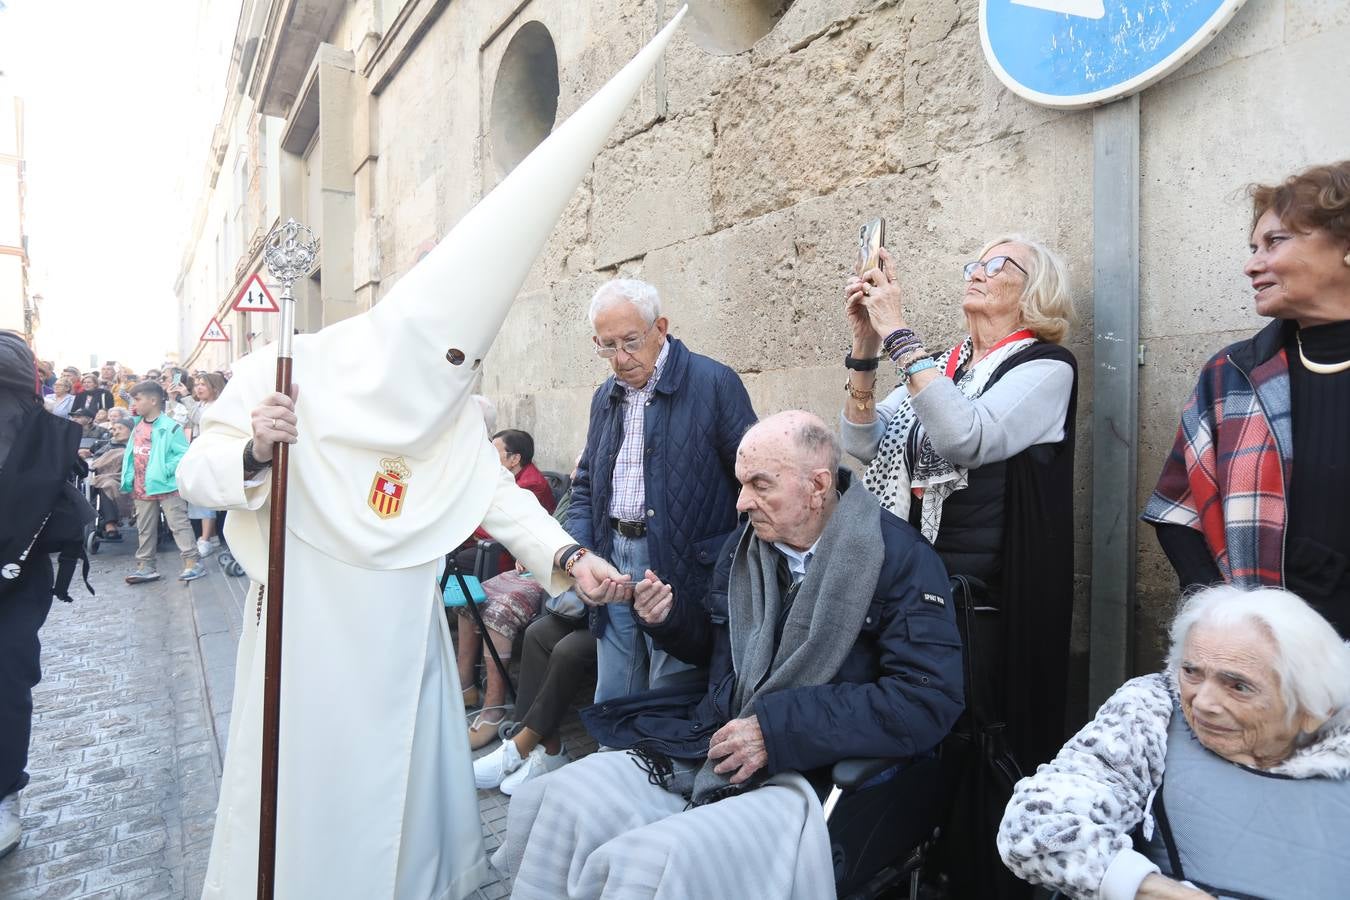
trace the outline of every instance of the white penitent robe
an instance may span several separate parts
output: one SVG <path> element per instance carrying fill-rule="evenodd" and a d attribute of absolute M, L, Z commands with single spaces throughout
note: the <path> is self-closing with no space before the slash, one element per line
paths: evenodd
<path fill-rule="evenodd" d="M 475 404 L 451 401 L 438 433 L 381 448 L 403 413 L 396 399 L 380 408 L 354 406 L 350 393 L 323 391 L 330 378 L 359 375 L 328 370 L 337 357 L 322 351 L 321 336 L 296 338 L 294 379 L 302 388 L 297 406 L 300 440 L 291 451 L 284 605 L 276 890 L 277 900 L 443 900 L 457 900 L 474 890 L 486 872 L 468 742 L 453 651 L 435 580 L 438 560 L 481 522 L 535 572 L 551 572 L 553 555 L 571 540 L 498 462 Z M 249 413 L 272 388 L 274 356 L 263 350 L 237 363 L 233 381 L 205 417 L 203 432 L 177 471 L 181 491 L 196 504 L 229 510 L 225 538 L 252 580 L 239 650 L 226 760 L 204 899 L 251 900 L 256 894 L 265 621 L 265 590 L 270 470 L 254 484 L 243 481 L 242 452 L 250 434 Z M 369 503 L 381 458 L 400 457 L 409 471 L 398 516 L 380 518 Z M 555 571 L 550 591 L 566 586 Z"/>

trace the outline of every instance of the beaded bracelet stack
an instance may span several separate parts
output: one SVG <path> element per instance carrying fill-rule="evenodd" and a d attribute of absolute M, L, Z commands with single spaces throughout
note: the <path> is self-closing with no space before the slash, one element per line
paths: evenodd
<path fill-rule="evenodd" d="M 910 328 L 901 328 L 893 332 L 884 339 L 882 347 L 883 351 L 896 365 L 897 375 L 905 382 L 919 371 L 932 367 L 931 354 L 917 335 Z"/>

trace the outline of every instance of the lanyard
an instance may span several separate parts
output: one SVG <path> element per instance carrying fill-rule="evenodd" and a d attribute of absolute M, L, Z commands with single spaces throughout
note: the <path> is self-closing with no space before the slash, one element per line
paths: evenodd
<path fill-rule="evenodd" d="M 1006 344 L 1035 336 L 1031 329 L 1022 329 L 1005 336 L 990 348 L 986 357 Z M 945 371 L 946 377 L 953 378 L 959 366 L 959 352 L 960 344 L 957 344 L 950 352 Z"/>

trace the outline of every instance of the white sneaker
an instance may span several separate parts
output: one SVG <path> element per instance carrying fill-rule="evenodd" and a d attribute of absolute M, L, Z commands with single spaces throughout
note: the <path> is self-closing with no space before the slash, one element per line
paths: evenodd
<path fill-rule="evenodd" d="M 542 746 L 537 746 L 526 758 L 523 764 L 501 782 L 500 789 L 503 794 L 510 796 L 522 785 L 529 780 L 556 770 L 570 762 L 563 748 L 557 755 L 546 754 Z"/>
<path fill-rule="evenodd" d="M 19 812 L 19 795 L 17 791 L 0 800 L 0 858 L 4 857 L 17 848 L 21 833 L 21 822 Z"/>
<path fill-rule="evenodd" d="M 473 765 L 476 787 L 480 789 L 491 789 L 499 786 L 506 777 L 522 765 L 522 760 L 513 740 L 503 740 L 500 745 L 490 753 L 474 761 Z"/>
<path fill-rule="evenodd" d="M 199 538 L 196 542 L 196 546 L 200 557 L 204 558 L 219 550 L 219 540 L 208 540 L 204 538 Z"/>

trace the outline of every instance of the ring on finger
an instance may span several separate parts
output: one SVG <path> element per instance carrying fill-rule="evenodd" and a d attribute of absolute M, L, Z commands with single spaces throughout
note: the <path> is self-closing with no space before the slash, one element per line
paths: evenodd
<path fill-rule="evenodd" d="M 277 423 L 278 421 L 274 416 L 271 420 L 271 427 L 274 431 L 277 427 Z"/>

